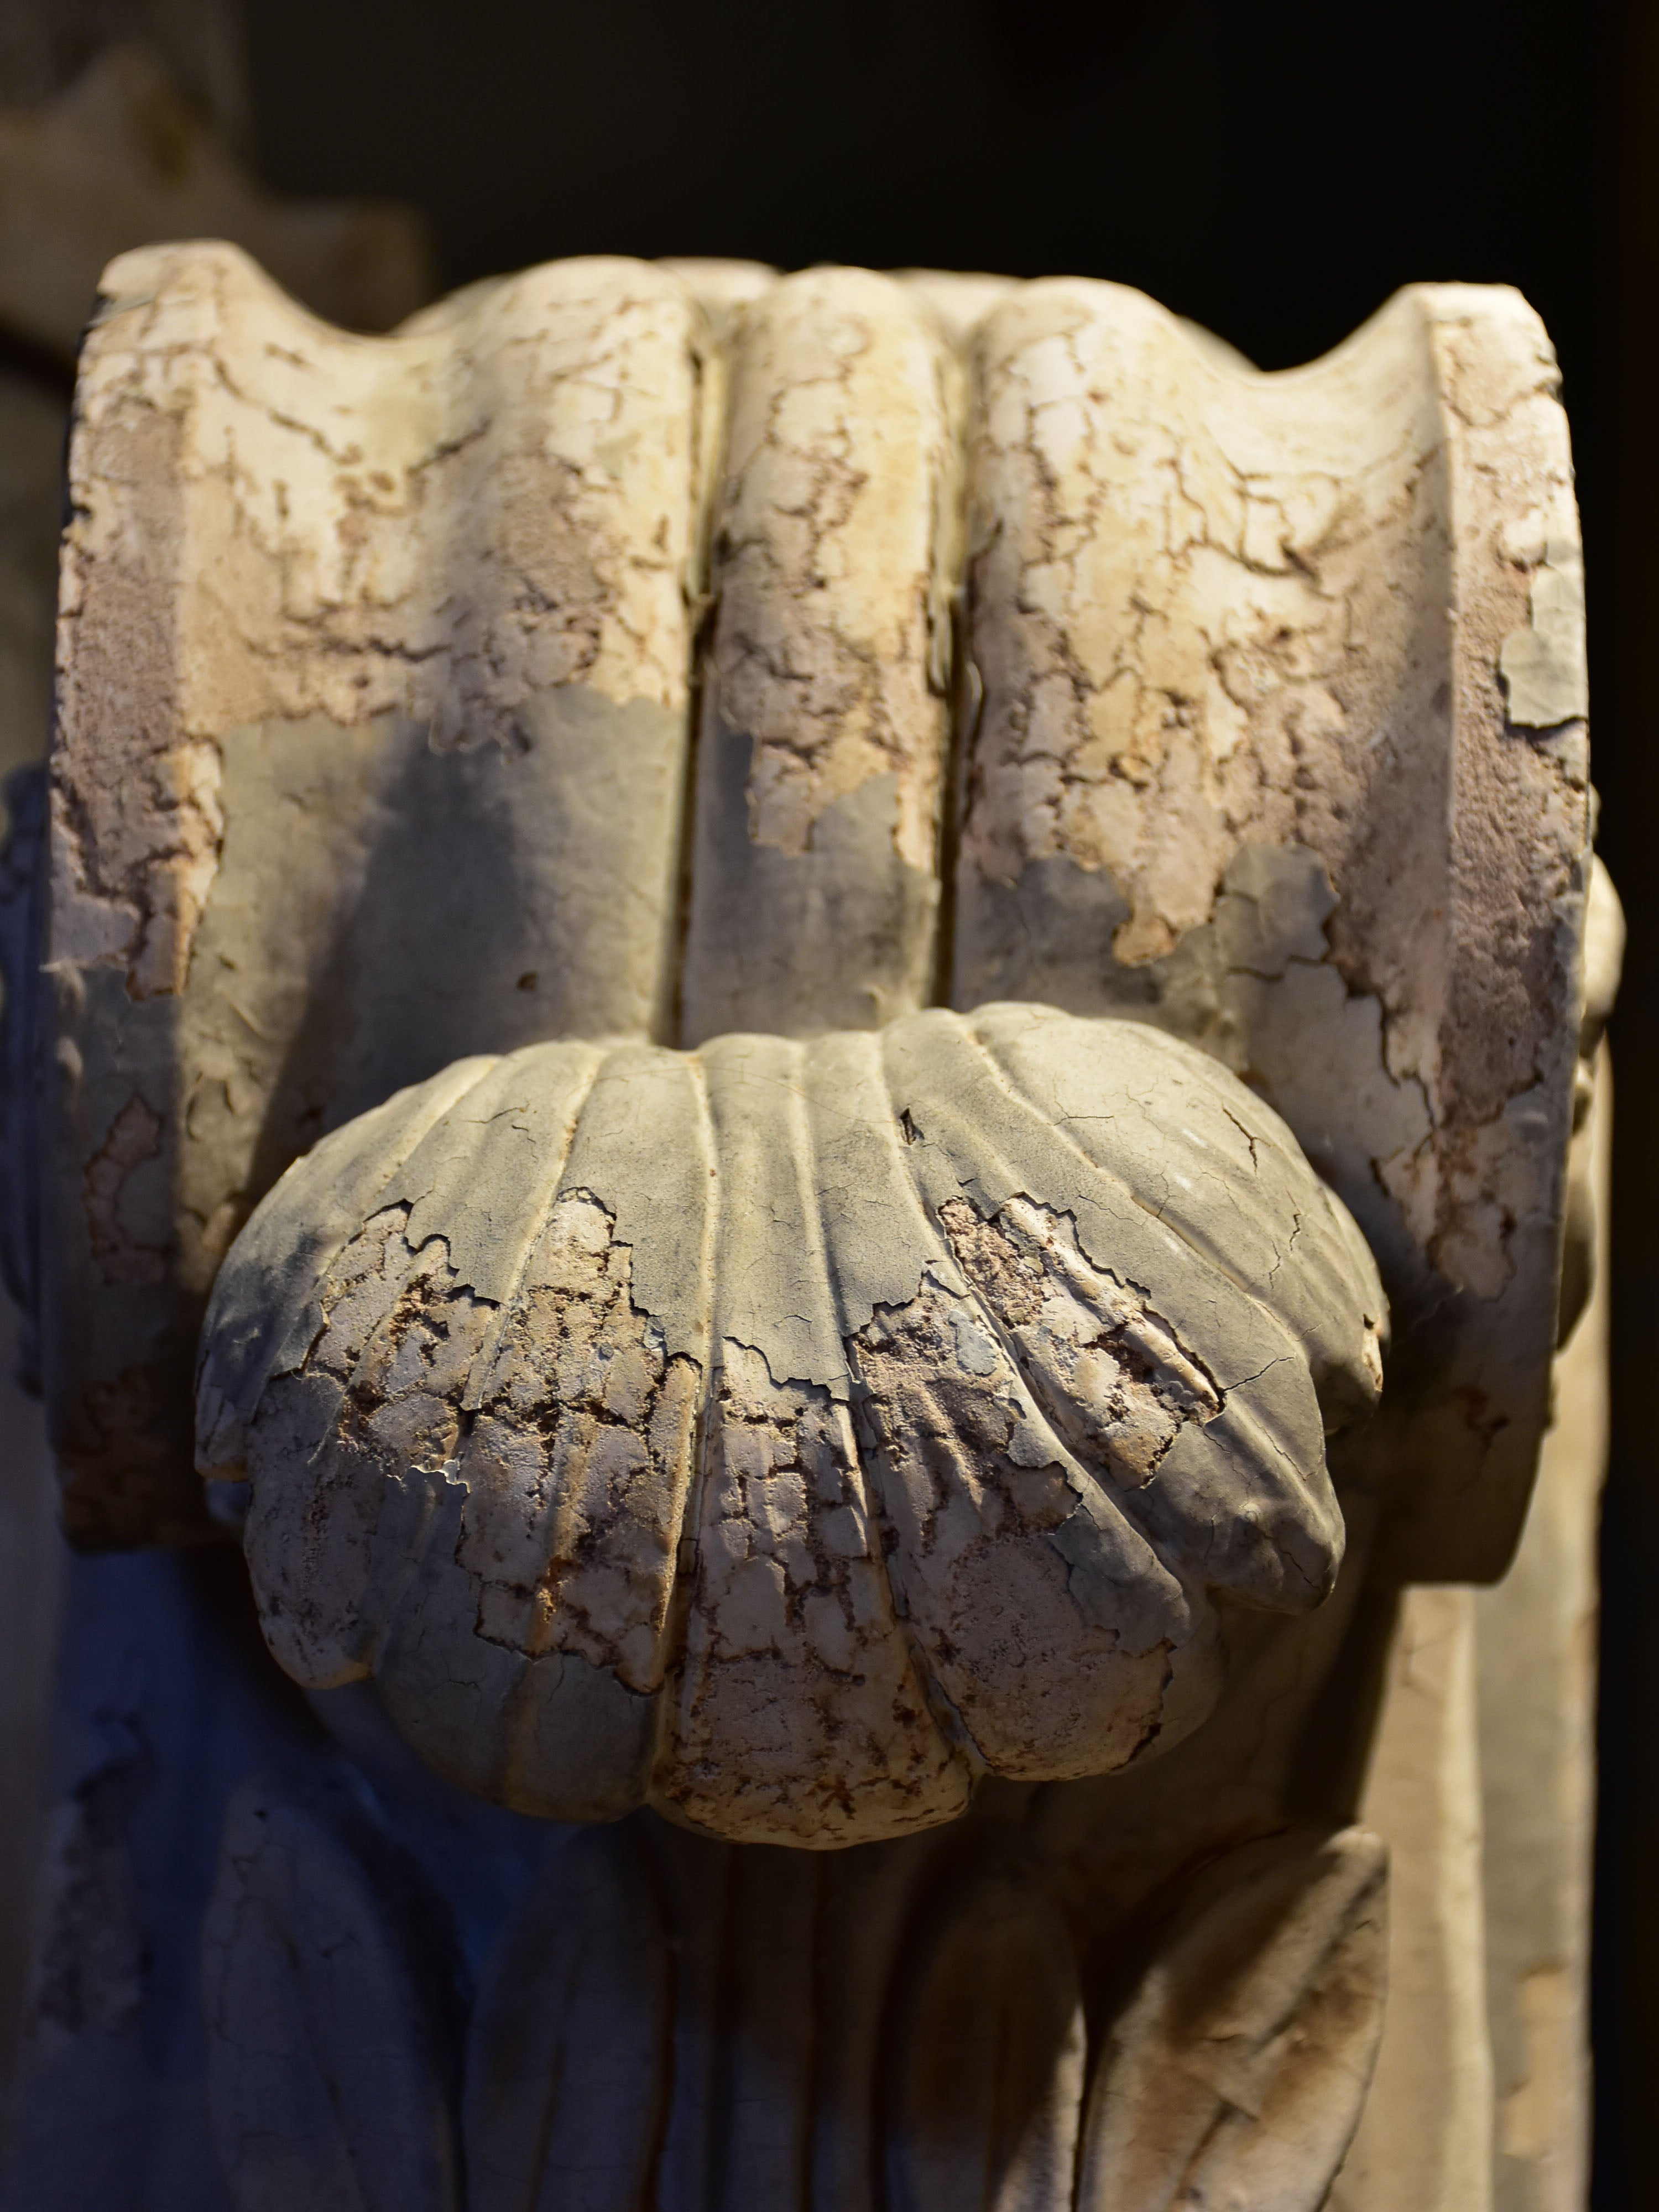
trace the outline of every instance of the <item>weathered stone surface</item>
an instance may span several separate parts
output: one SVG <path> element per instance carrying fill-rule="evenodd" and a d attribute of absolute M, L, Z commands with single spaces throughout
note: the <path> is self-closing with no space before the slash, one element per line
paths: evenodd
<path fill-rule="evenodd" d="M 555 1838 L 537 1861 L 477 1968 L 463 2064 L 455 2066 L 421 1972 L 442 1951 L 408 1915 L 414 1862 L 333 1773 L 297 1785 L 260 1776 L 242 1788 L 228 1821 L 209 1938 L 212 2112 L 237 2212 L 267 2212 L 331 2185 L 343 2203 L 454 2206 L 442 2151 L 459 2141 L 468 2204 L 491 2212 L 574 2196 L 584 2207 L 863 2212 L 876 2203 L 919 2212 L 1159 2212 L 1196 2196 L 1272 2212 L 1315 2212 L 1362 2100 L 1382 2008 L 1386 1883 L 1384 1847 L 1366 1831 L 1293 1828 L 1174 1878 L 1104 1974 L 1053 1879 L 1010 1850 L 1010 1804 L 958 1834 L 830 1857 L 718 1846 L 646 1816 Z"/>
<path fill-rule="evenodd" d="M 878 1036 L 719 1039 L 696 1054 L 565 1044 L 460 1066 L 349 1125 L 288 1172 L 221 1272 L 205 1330 L 198 1429 L 204 1470 L 252 1482 L 246 1541 L 269 1640 L 289 1672 L 318 1687 L 373 1673 L 401 1729 L 443 1773 L 518 1808 L 561 1818 L 613 1816 L 645 1798 L 719 1835 L 826 1847 L 928 1826 L 960 1812 L 981 1771 L 1032 1779 L 1109 1771 L 1189 1732 L 1214 1703 L 1218 1651 L 1210 1592 L 1291 1614 L 1319 1603 L 1336 1572 L 1343 1529 L 1324 1472 L 1324 1431 L 1368 1407 L 1379 1382 L 1382 1293 L 1364 1244 L 1270 1112 L 1207 1058 L 1150 1030 L 1014 1006 L 911 1017 Z"/>
<path fill-rule="evenodd" d="M 1367 2106 L 1334 2197 L 1339 2212 L 1492 2212 L 1493 2120 L 1491 2043 L 1486 2006 L 1474 1592 L 1454 1586 L 1405 1592 L 1389 1656 L 1384 1698 L 1373 1744 L 1363 1802 L 1364 1819 L 1389 1838 L 1395 1856 L 1390 1901 L 1389 2016 Z"/>
<path fill-rule="evenodd" d="M 1495 2124 L 1493 2197 L 1495 2212 L 1578 2212 L 1589 2190 L 1592 2118 L 1589 2005 L 1592 1871 L 1595 1822 L 1597 1552 L 1607 1444 L 1607 1305 L 1604 1249 L 1595 1297 L 1555 1364 L 1553 1411 L 1528 1523 L 1514 1565 L 1501 1584 L 1475 1594 L 1476 1695 L 1480 1748 L 1484 1943 Z M 1586 1134 L 1602 1220 L 1606 1220 L 1613 1097 L 1604 1047 Z"/>
<path fill-rule="evenodd" d="M 48 1368 L 82 1539 L 196 1533 L 185 1468 L 188 1340 L 216 1268 L 200 1434 L 219 1516 L 244 1530 L 270 1636 L 359 1776 L 337 1820 L 312 1784 L 338 1756 L 295 1743 L 301 1785 L 245 1794 L 220 1881 L 213 2115 L 240 2203 L 316 2169 L 357 2192 L 445 2193 L 396 2159 L 455 2139 L 476 2191 L 702 2209 L 984 2203 L 1010 2212 L 1322 2199 L 1365 2091 L 1382 1989 L 1379 1830 L 1396 1852 L 1395 2001 L 1376 2096 L 1333 2201 L 1535 2209 L 1573 2186 L 1584 1686 L 1573 1660 L 1592 1470 L 1565 1497 L 1508 1629 L 1464 1589 L 1394 1597 L 1401 1577 L 1493 1572 L 1519 1524 L 1551 1344 L 1589 1284 L 1584 1051 L 1606 1016 L 1609 907 L 1595 891 L 1583 955 L 1583 668 L 1565 453 L 1541 334 L 1512 295 L 1450 288 L 1405 295 L 1330 361 L 1274 378 L 1115 287 L 709 264 L 581 263 L 474 288 L 380 342 L 320 330 L 220 249 L 139 256 L 91 347 L 79 423 L 57 807 Z M 13 2190 L 108 2191 L 208 1875 L 163 1930 L 138 1762 L 75 1796 L 34 2067 L 57 2110 L 96 2113 L 73 2158 L 34 2131 Z M 1374 1394 L 1377 1273 L 1320 1173 L 1352 1201 L 1403 1323 L 1379 1419 L 1321 1435 Z M 357 2050 L 381 2033 L 410 2124 L 375 2171 Z M 245 1751 L 191 1707 L 175 1739 L 202 1746 L 205 1837 Z M 245 1844 L 256 1796 L 314 1875 L 314 1897 Z M 411 1989 L 441 1957 L 444 2063 L 423 2072 Z M 206 2159 L 200 2087 L 155 2126 L 182 2173 Z M 88 1632 L 89 1650 L 172 1649 L 149 1613 Z M 432 1920 L 388 1920 L 388 1836 Z M 339 1944 L 373 1963 L 340 2008 L 325 2001 Z M 1006 990 L 1060 1004 L 901 1013 Z M 248 2055 L 264 1988 L 282 2048 Z"/>
<path fill-rule="evenodd" d="M 207 2088 L 216 2154 L 238 2212 L 287 2212 L 301 2204 L 363 2207 L 363 2212 L 459 2212 L 462 2177 L 447 2094 L 455 2054 L 446 2047 L 444 1952 L 426 1939 L 414 1869 L 387 1839 L 343 1775 L 300 1790 L 261 1779 L 242 1785 L 228 1808 L 216 1885 L 203 1931 L 203 2002 L 208 2043 Z"/>
<path fill-rule="evenodd" d="M 634 1827 L 572 1839 L 552 1878 L 533 1887 L 504 1935 L 482 1987 L 465 2057 L 465 2106 L 469 2212 L 509 2212 L 568 2192 L 571 2177 L 579 2174 L 583 2212 L 628 2212 L 654 2197 L 674 2084 L 671 2037 L 677 1978 L 675 1951 L 647 1838 Z"/>
<path fill-rule="evenodd" d="M 1594 1805 L 1595 1553 L 1607 1433 L 1606 1252 L 1602 1242 L 1595 1294 L 1554 1364 L 1552 1419 L 1527 1527 L 1511 1571 L 1495 1589 L 1407 1591 L 1402 1597 L 1364 1797 L 1364 1817 L 1389 1838 L 1395 1868 L 1389 2008 L 1376 2078 L 1358 2135 L 1332 2201 L 1340 2212 L 1581 2212 L 1589 2177 L 1589 1949 Z M 1618 929 L 1604 890 L 1587 975 L 1585 1039 L 1599 1059 L 1594 1099 L 1578 1134 L 1589 1206 L 1605 1219 L 1610 1151 L 1610 1073 L 1600 1036 L 1617 979 Z"/>
<path fill-rule="evenodd" d="M 1331 1837 L 1287 1836 L 1237 1852 L 1197 1880 L 1136 1994 L 1114 2022 L 1091 2087 L 1076 2203 L 1092 2212 L 1163 2212 L 1165 2206 L 1228 2204 L 1273 2212 L 1319 2212 L 1359 2118 L 1382 2024 L 1387 1975 L 1387 1851 L 1376 1835 L 1356 1827 Z"/>

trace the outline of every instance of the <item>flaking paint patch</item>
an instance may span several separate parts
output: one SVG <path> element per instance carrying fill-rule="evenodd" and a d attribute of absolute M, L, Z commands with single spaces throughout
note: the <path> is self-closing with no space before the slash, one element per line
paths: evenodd
<path fill-rule="evenodd" d="M 1530 572 L 1528 628 L 1512 632 L 1503 642 L 1499 656 L 1509 720 L 1518 726 L 1547 731 L 1589 715 L 1583 556 L 1575 532 L 1545 535 L 1540 547 L 1528 542 L 1532 533 L 1525 531 L 1505 549 Z"/>
<path fill-rule="evenodd" d="M 1393 1543 L 1407 1579 L 1497 1575 L 1517 1533 L 1547 1410 L 1587 847 L 1582 573 L 1555 362 L 1535 315 L 1512 291 L 1457 286 L 1413 287 L 1322 362 L 1268 376 L 1195 343 L 1162 308 L 1125 288 L 1056 278 L 1008 293 L 974 335 L 968 436 L 967 649 L 982 701 L 968 735 L 955 903 L 951 1002 L 1023 996 L 1083 1012 L 1142 1012 L 1216 1048 L 1280 1109 L 1373 1237 L 1395 1306 L 1414 1472 Z M 1310 855 L 1335 892 L 1320 945 L 1255 986 L 1215 939 L 1239 914 L 1240 864 L 1270 851 Z M 1475 1428 L 1447 1409 L 1483 1406 Z"/>
<path fill-rule="evenodd" d="M 1164 311 L 1122 288 L 1056 279 L 1012 294 L 979 330 L 969 436 L 969 636 L 986 696 L 972 749 L 958 896 L 967 929 L 958 952 L 957 1000 L 970 1003 L 998 940 L 998 896 L 1034 864 L 1065 857 L 1123 902 L 1109 932 L 1112 959 L 1129 970 L 1169 954 L 1183 933 L 1207 921 L 1229 861 L 1238 845 L 1311 838 L 1341 850 L 1354 733 L 1386 720 L 1401 662 L 1411 659 L 1423 589 L 1437 555 L 1437 483 L 1425 461 L 1425 392 L 1404 369 L 1414 344 L 1410 312 L 1386 311 L 1370 338 L 1309 374 L 1312 389 L 1243 372 L 1195 345 Z"/>
<path fill-rule="evenodd" d="M 46 1119 L 64 1138 L 48 1306 L 98 1316 L 85 1345 L 62 1329 L 46 1361 L 77 1534 L 131 1538 L 181 1518 L 182 1366 L 204 1290 L 250 1200 L 315 1133 L 460 1053 L 544 1036 L 874 1030 L 943 985 L 964 1006 L 1006 996 L 1170 1019 L 1267 1090 L 1379 1238 L 1422 1407 L 1412 1508 L 1426 1572 L 1494 1571 L 1528 1481 L 1552 1315 L 1584 856 L 1584 725 L 1529 720 L 1580 703 L 1571 474 L 1549 346 L 1525 302 L 1501 289 L 1418 287 L 1322 363 L 1266 377 L 1121 287 L 854 271 L 672 270 L 589 260 L 470 289 L 382 343 L 343 338 L 296 316 L 231 252 L 173 247 L 118 265 L 83 375 L 64 611 L 54 959 L 65 1079 Z M 282 887 L 258 890 L 238 952 L 226 856 L 266 833 L 243 775 L 251 753 L 294 748 L 289 797 L 325 758 L 331 793 L 380 743 L 407 769 L 410 736 L 483 844 L 401 903 L 381 863 L 414 849 L 402 819 L 360 869 L 359 807 L 320 804 L 290 823 L 323 890 L 273 932 Z M 1319 948 L 1264 980 L 1227 951 L 1222 990 L 1177 988 L 1205 939 L 1246 913 L 1251 853 L 1315 854 L 1336 893 Z M 163 1281 L 99 1279 L 79 1176 L 128 1100 L 134 1072 L 164 1124 L 155 1164 L 132 1176 L 97 1259 Z M 702 738 L 690 884 L 680 886 L 678 828 L 694 635 L 701 636 Z M 961 791 L 944 791 L 951 608 L 964 585 Z M 1357 1084 L 1358 1134 L 1292 1034 L 1329 1028 Z M 949 980 L 931 974 L 941 850 L 955 878 Z M 92 1416 L 118 1397 L 157 1413 L 112 1433 Z M 228 953 L 242 973 L 203 1005 L 196 984 Z M 692 940 L 675 998 L 673 939 L 685 888 Z M 955 503 L 961 465 L 971 512 L 965 573 Z M 1497 1407 L 1472 1431 L 1448 1407 Z M 325 1036 L 348 1048 L 313 1081 Z"/>

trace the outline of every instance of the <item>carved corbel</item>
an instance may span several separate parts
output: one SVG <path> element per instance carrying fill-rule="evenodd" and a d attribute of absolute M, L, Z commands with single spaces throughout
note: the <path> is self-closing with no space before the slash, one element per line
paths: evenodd
<path fill-rule="evenodd" d="M 1321 2203 L 1357 2121 L 1382 2013 L 1382 1849 L 1353 1826 L 1391 1589 L 1500 1574 L 1517 1539 L 1546 1419 L 1564 1248 L 1589 858 L 1579 562 L 1565 428 L 1538 320 L 1507 290 L 1413 288 L 1324 362 L 1270 377 L 1121 287 L 586 259 L 474 288 L 374 341 L 315 323 L 231 248 L 188 246 L 117 260 L 81 370 L 64 567 L 44 1006 L 40 1335 L 70 1526 L 82 1543 L 185 1542 L 240 1528 L 269 1644 L 356 1759 L 393 1730 L 448 1783 L 550 1820 L 609 1821 L 529 1888 L 520 1928 L 546 1996 L 520 2079 L 509 1927 L 477 1984 L 464 2097 L 389 2018 L 431 2117 L 422 2191 L 447 2204 L 457 2128 L 485 2201 L 561 2184 L 605 2122 L 557 2087 L 598 2033 L 559 1898 L 593 1895 L 622 1991 L 611 2034 L 655 2163 L 615 2175 L 615 2201 L 1128 2209 L 1205 2188 L 1279 2212 Z M 219 2139 L 236 2173 L 349 2063 L 301 1959 L 312 1921 L 228 1837 L 215 1913 L 214 2017 L 240 2018 L 286 1957 L 297 2070 L 275 2085 L 221 2049 Z M 328 1820 L 331 1782 L 270 1815 L 330 1866 L 380 1848 Z M 1005 2045 L 1023 2053 L 1003 2100 L 964 2092 Z M 362 1999 L 397 2011 L 415 1981 L 388 1966 Z M 335 1917 L 372 1913 L 373 1881 L 349 1873 Z M 238 1963 L 242 1909 L 279 1932 Z M 798 1956 L 803 2046 L 780 2025 Z"/>

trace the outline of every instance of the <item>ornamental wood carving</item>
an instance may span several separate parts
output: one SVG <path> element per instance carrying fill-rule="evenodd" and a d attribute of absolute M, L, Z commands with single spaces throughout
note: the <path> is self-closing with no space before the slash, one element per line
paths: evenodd
<path fill-rule="evenodd" d="M 1514 1543 L 1547 1405 L 1577 1012 L 1587 828 L 1579 568 L 1565 434 L 1544 334 L 1516 295 L 1443 287 L 1408 291 L 1327 362 L 1276 378 L 1239 370 L 1136 294 L 1073 281 L 1011 288 L 957 346 L 926 289 L 860 271 L 811 271 L 762 288 L 720 339 L 679 275 L 626 262 L 569 262 L 465 294 L 380 342 L 346 337 L 304 317 L 233 250 L 161 248 L 115 262 L 82 373 L 64 571 L 51 964 L 59 999 L 50 1311 L 82 1316 L 46 1354 L 72 1522 L 89 1541 L 185 1534 L 198 1517 L 185 1382 L 208 1287 L 236 1229 L 281 1166 L 329 1127 L 463 1054 L 565 1036 L 695 1045 L 722 1031 L 872 1028 L 922 1005 L 1022 998 L 1090 1015 L 1132 1012 L 1207 1047 L 1279 1109 L 1377 1251 L 1395 1309 L 1400 1445 L 1417 1463 L 1393 1536 L 1414 1575 L 1495 1573 Z"/>
<path fill-rule="evenodd" d="M 1531 309 L 1501 288 L 1413 287 L 1325 361 L 1267 376 L 1138 294 L 1107 283 L 584 258 L 474 287 L 375 339 L 317 322 L 233 247 L 198 244 L 118 258 L 82 356 L 70 465 L 47 871 L 17 866 L 12 936 L 39 928 L 39 986 L 10 997 L 19 1130 L 40 1162 L 8 1199 L 11 1273 L 32 1293 L 67 1524 L 83 1547 L 243 1545 L 267 1648 L 310 1704 L 211 1798 L 219 1870 L 200 1899 L 206 2109 L 234 2205 L 679 2212 L 1154 2212 L 1200 2201 L 1266 2212 L 1382 2207 L 1364 2101 L 1387 2018 L 1389 1837 L 1370 1828 L 1419 1584 L 1498 1577 L 1519 1540 L 1547 1417 L 1553 1352 L 1588 1292 L 1591 1068 L 1616 976 L 1616 903 L 1590 861 L 1581 558 L 1552 353 Z M 1443 1779 L 1474 1693 L 1456 1638 L 1423 1763 Z M 1450 2156 L 1419 2199 L 1458 2212 Z"/>

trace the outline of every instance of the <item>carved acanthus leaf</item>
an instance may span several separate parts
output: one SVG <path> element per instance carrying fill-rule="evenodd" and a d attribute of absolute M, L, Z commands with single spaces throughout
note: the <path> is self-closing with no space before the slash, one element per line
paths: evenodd
<path fill-rule="evenodd" d="M 418 1893 L 397 1856 L 352 1797 L 351 1784 L 312 1781 L 296 1787 L 263 1776 L 246 1784 L 231 1804 L 222 1841 L 219 1877 L 204 1932 L 204 2012 L 207 2036 L 210 2124 L 236 2212 L 287 2212 L 301 2204 L 327 2212 L 459 2212 L 461 2197 L 442 1994 L 443 1963 L 421 1923 Z"/>
<path fill-rule="evenodd" d="M 1076 2212 L 1177 2212 L 1177 2207 L 1217 2206 L 1248 2212 L 1318 2212 L 1358 2125 L 1380 2037 L 1386 1981 L 1386 1847 L 1367 1831 L 1353 1827 L 1326 1838 L 1295 1834 L 1234 1851 L 1198 1881 L 1131 2001 L 1113 2025 L 1097 2066 L 1085 2121 Z"/>

